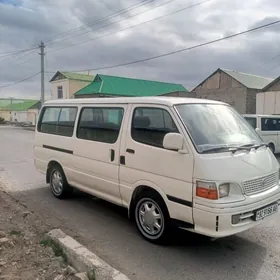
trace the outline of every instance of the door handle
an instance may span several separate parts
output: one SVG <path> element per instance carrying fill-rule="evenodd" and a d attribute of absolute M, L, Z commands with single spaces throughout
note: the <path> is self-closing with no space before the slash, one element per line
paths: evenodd
<path fill-rule="evenodd" d="M 128 153 L 135 154 L 135 150 L 131 149 L 126 149 L 127 154 Z"/>
<path fill-rule="evenodd" d="M 112 161 L 113 162 L 115 158 L 115 152 L 112 148 L 110 151 L 111 162 Z"/>

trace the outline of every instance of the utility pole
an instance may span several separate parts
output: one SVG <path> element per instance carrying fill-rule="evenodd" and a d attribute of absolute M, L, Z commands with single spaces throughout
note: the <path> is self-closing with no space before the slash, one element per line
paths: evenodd
<path fill-rule="evenodd" d="M 10 121 L 12 122 L 13 121 L 12 110 L 13 101 L 13 97 L 10 97 Z"/>
<path fill-rule="evenodd" d="M 39 44 L 40 49 L 40 53 L 39 54 L 41 57 L 41 106 L 43 105 L 45 97 L 45 86 L 44 81 L 45 83 L 44 76 L 45 69 L 44 65 L 44 61 L 45 51 L 44 52 L 45 47 L 44 43 L 42 40 L 40 46 Z"/>

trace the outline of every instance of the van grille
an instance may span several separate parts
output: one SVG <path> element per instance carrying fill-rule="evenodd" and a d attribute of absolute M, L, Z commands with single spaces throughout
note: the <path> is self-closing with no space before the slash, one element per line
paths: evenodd
<path fill-rule="evenodd" d="M 278 172 L 256 179 L 243 182 L 243 186 L 244 188 L 245 194 L 250 195 L 265 191 L 275 186 L 277 186 L 276 185 L 278 181 Z"/>

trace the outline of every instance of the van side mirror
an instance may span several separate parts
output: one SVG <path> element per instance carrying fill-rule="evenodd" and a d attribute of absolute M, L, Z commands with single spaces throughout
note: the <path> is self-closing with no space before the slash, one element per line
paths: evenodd
<path fill-rule="evenodd" d="M 260 128 L 256 127 L 258 128 L 255 128 L 255 130 L 258 134 L 260 132 Z"/>
<path fill-rule="evenodd" d="M 166 134 L 163 140 L 163 147 L 166 149 L 170 150 L 177 151 L 180 153 L 188 153 L 188 152 L 184 146 L 184 139 L 182 135 L 178 133 L 170 133 Z"/>

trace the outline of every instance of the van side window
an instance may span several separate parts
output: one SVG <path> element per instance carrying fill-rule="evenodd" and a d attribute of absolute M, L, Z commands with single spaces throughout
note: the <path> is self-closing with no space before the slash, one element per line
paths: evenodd
<path fill-rule="evenodd" d="M 138 142 L 149 145 L 158 147 L 163 148 L 163 142 L 164 136 L 168 133 L 173 132 L 178 133 L 178 130 L 172 118 L 169 113 L 165 110 L 160 108 L 147 108 L 139 107 L 134 110 L 132 122 L 131 133 L 132 139 Z"/>
<path fill-rule="evenodd" d="M 255 130 L 257 126 L 257 119 L 254 117 L 245 117 L 246 120 Z"/>
<path fill-rule="evenodd" d="M 262 131 L 275 131 L 280 130 L 280 122 L 279 124 L 280 119 L 270 118 L 261 118 L 261 123 Z"/>
<path fill-rule="evenodd" d="M 38 126 L 38 131 L 43 132 L 41 133 L 53 134 L 70 137 L 74 134 L 73 133 L 75 122 L 77 112 L 77 108 L 75 107 L 44 107 L 43 110 L 42 116 Z"/>
<path fill-rule="evenodd" d="M 124 108 L 100 108 L 102 107 L 94 108 L 89 108 L 87 107 L 82 109 L 78 126 L 77 133 L 77 138 L 93 141 L 108 143 L 112 144 L 116 142 L 118 138 L 120 130 L 124 112 Z"/>

